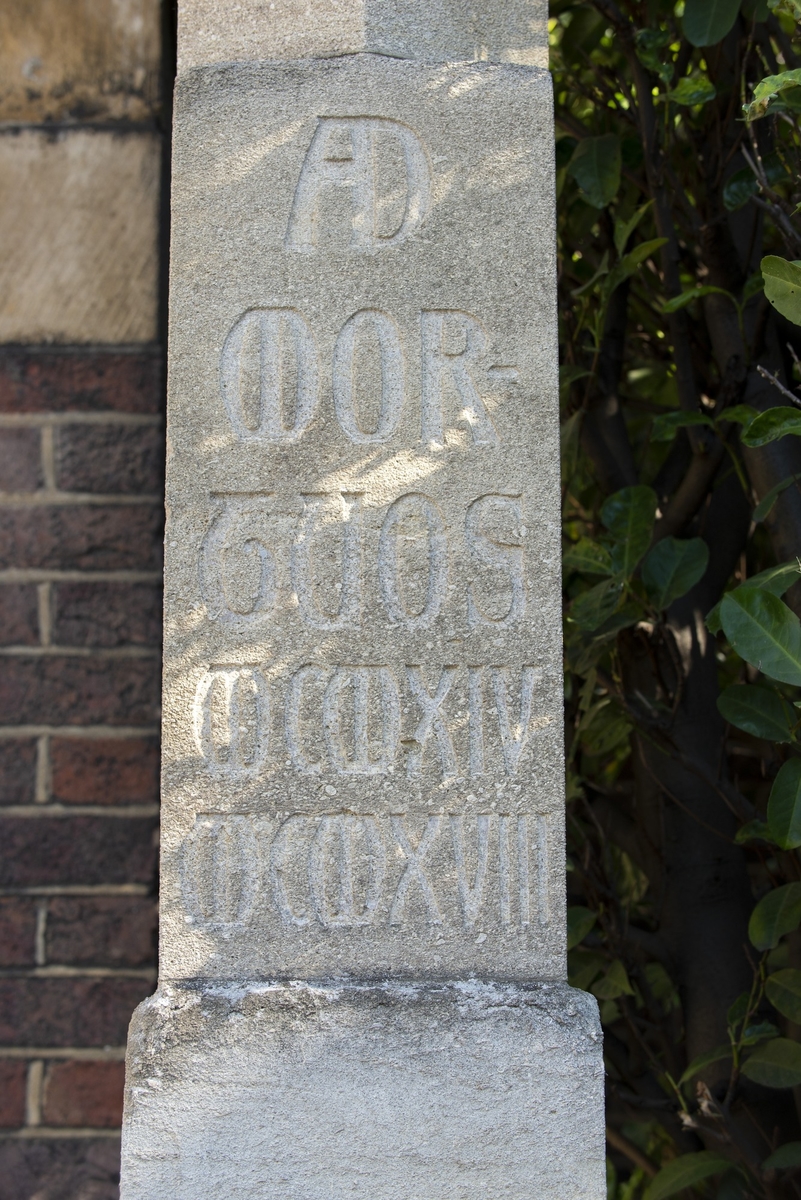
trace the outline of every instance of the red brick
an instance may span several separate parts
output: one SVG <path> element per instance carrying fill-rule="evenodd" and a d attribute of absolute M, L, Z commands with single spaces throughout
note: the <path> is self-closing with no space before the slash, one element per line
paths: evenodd
<path fill-rule="evenodd" d="M 0 1060 L 0 1128 L 19 1128 L 25 1123 L 25 1108 L 27 1065 L 24 1061 L 11 1059 Z"/>
<path fill-rule="evenodd" d="M 164 482 L 164 431 L 156 427 L 135 427 L 115 425 L 73 425 L 59 429 L 56 441 L 57 484 L 61 490 L 94 493 L 161 493 Z"/>
<path fill-rule="evenodd" d="M 161 562 L 163 515 L 161 506 L 146 504 L 129 506 L 87 505 L 66 505 L 19 507 L 0 510 L 0 569 L 20 568 L 103 570 L 134 569 L 159 569 Z"/>
<path fill-rule="evenodd" d="M 0 434 L 0 492 L 21 492 L 34 491 L 42 485 L 40 431 L 35 428 L 4 428 Z"/>
<path fill-rule="evenodd" d="M 33 966 L 35 959 L 36 901 L 25 897 L 0 897 L 0 967 L 21 966 Z"/>
<path fill-rule="evenodd" d="M 58 645 L 112 647 L 127 644 L 160 646 L 162 617 L 161 588 L 154 584 L 82 583 L 61 584 L 54 588 L 54 628 L 53 639 Z"/>
<path fill-rule="evenodd" d="M 0 805 L 15 805 L 32 803 L 34 799 L 35 785 L 36 743 L 34 739 L 5 739 L 0 739 Z"/>
<path fill-rule="evenodd" d="M 125 978 L 44 978 L 0 977 L 0 1043 L 10 1046 L 90 1047 L 119 1046 L 125 1043 L 130 1016 L 136 1006 L 152 992 L 153 987 L 148 980 Z"/>
<path fill-rule="evenodd" d="M 119 1140 L 107 1135 L 101 1139 L 84 1138 L 6 1139 L 0 1142 L 0 1200 L 119 1200 L 119 1169 L 120 1149 Z"/>
<path fill-rule="evenodd" d="M 159 800 L 159 746 L 156 738 L 110 739 L 53 738 L 51 742 L 52 799 L 61 803 L 122 805 L 132 803 L 151 803 Z"/>
<path fill-rule="evenodd" d="M 121 1126 L 125 1070 L 123 1062 L 67 1062 L 52 1063 L 48 1068 L 44 1080 L 42 1118 L 45 1125 L 56 1127 L 71 1127 L 112 1128 Z"/>
<path fill-rule="evenodd" d="M 14 347 L 0 350 L 0 411 L 13 413 L 111 410 L 139 413 L 156 413 L 162 410 L 164 391 L 162 353 L 154 348 L 127 353 L 81 349 L 29 349 Z"/>
<path fill-rule="evenodd" d="M 150 724 L 158 718 L 160 694 L 160 665 L 157 659 L 101 659 L 51 656 L 30 658 L 13 656 L 4 660 L 0 680 L 0 724 L 48 723 L 74 725 L 97 724 Z"/>
<path fill-rule="evenodd" d="M 39 643 L 38 609 L 36 589 L 34 585 L 2 584 L 0 588 L 0 645 L 35 645 Z"/>
<path fill-rule="evenodd" d="M 55 817 L 3 817 L 0 809 L 0 838 L 3 844 L 3 854 L 0 860 L 0 887 L 119 884 L 130 882 L 152 884 L 155 876 L 156 856 L 155 843 L 156 823 L 153 818 Z"/>
<path fill-rule="evenodd" d="M 48 963 L 77 966 L 141 967 L 155 965 L 156 955 L 157 904 L 152 898 L 127 896 L 65 897 L 53 897 L 49 903 L 46 933 L 46 958 Z"/>

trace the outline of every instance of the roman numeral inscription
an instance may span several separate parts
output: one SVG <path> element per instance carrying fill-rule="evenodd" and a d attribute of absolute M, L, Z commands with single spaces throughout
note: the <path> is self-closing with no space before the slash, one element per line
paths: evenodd
<path fill-rule="evenodd" d="M 464 773 L 477 778 L 489 769 L 488 748 L 492 753 L 492 768 L 512 777 L 517 774 L 538 736 L 552 721 L 536 711 L 537 685 L 542 679 L 541 669 L 525 665 L 519 674 L 501 666 L 440 667 L 405 665 L 402 676 L 387 666 L 361 665 L 322 666 L 307 664 L 285 677 L 279 673 L 268 682 L 268 667 L 215 665 L 203 674 L 197 686 L 193 711 L 194 745 L 209 772 L 233 779 L 258 778 L 288 761 L 302 775 L 378 776 L 403 771 L 410 780 L 427 773 L 445 781 Z"/>
<path fill-rule="evenodd" d="M 191 924 L 213 930 L 257 925 L 262 913 L 276 912 L 287 931 L 314 926 L 332 930 L 359 930 L 371 926 L 418 926 L 521 930 L 549 925 L 548 862 L 549 821 L 546 815 L 482 813 L 476 815 L 395 813 L 384 816 L 338 812 L 309 816 L 296 813 L 278 821 L 258 814 L 199 814 L 181 847 L 182 888 Z"/>

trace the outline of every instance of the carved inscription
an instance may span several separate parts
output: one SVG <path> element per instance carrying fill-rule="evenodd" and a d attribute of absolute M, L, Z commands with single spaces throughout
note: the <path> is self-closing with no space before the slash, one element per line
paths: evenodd
<path fill-rule="evenodd" d="M 266 680 L 258 667 L 221 666 L 217 665 L 206 671 L 198 682 L 193 708 L 194 743 L 211 771 L 233 777 L 258 775 L 267 755 L 269 732 L 269 700 Z"/>
<path fill-rule="evenodd" d="M 223 403 L 234 435 L 239 441 L 295 444 L 310 427 L 320 406 L 322 372 L 317 336 L 303 315 L 289 307 L 251 309 L 237 319 L 224 341 L 220 363 L 220 384 Z M 446 428 L 460 424 L 466 428 L 475 446 L 498 446 L 499 436 L 486 402 L 519 379 L 515 368 L 491 364 L 491 337 L 482 322 L 473 314 L 456 310 L 425 310 L 420 313 L 421 393 L 420 436 L 424 443 L 437 449 L 444 444 Z M 331 368 L 333 406 L 337 424 L 349 442 L 358 446 L 384 444 L 397 435 L 405 402 L 406 382 L 406 336 L 392 315 L 377 309 L 362 309 L 347 318 L 336 337 Z"/>
<path fill-rule="evenodd" d="M 319 364 L 314 335 L 301 314 L 290 308 L 263 308 L 248 311 L 234 324 L 223 345 L 220 368 L 221 391 L 227 413 L 236 436 L 243 441 L 262 440 L 277 443 L 295 443 L 312 421 L 319 399 Z"/>
<path fill-rule="evenodd" d="M 294 197 L 286 238 L 286 248 L 291 251 L 312 252 L 318 244 L 325 206 L 344 191 L 349 201 L 349 243 L 357 251 L 373 251 L 381 247 L 401 244 L 419 225 L 430 207 L 431 173 L 427 154 L 418 135 L 406 125 L 386 118 L 362 117 L 320 117 L 302 166 Z M 380 180 L 387 176 L 387 186 L 381 189 Z M 396 198 L 398 191 L 403 196 L 399 207 Z"/>
<path fill-rule="evenodd" d="M 401 812 L 387 816 L 343 812 L 308 816 L 297 813 L 279 822 L 257 814 L 200 814 L 181 848 L 182 888 L 191 923 L 212 929 L 247 925 L 259 905 L 273 905 L 286 928 L 358 929 L 379 925 L 402 927 L 419 923 L 472 930 L 476 925 L 524 930 L 533 924 L 544 928 L 550 921 L 548 885 L 548 817 L 543 814 L 440 814 L 420 817 Z"/>
<path fill-rule="evenodd" d="M 404 766 L 399 757 L 403 748 L 407 778 L 416 780 L 427 768 L 444 781 L 465 772 L 474 778 L 485 773 L 487 720 L 497 749 L 497 767 L 510 777 L 518 773 L 535 730 L 549 725 L 549 718 L 533 718 L 535 690 L 542 677 L 539 668 L 524 666 L 518 676 L 506 667 L 443 665 L 428 685 L 422 665 L 407 664 L 400 680 L 387 665 L 343 665 L 327 668 L 305 663 L 285 681 L 272 681 L 276 711 L 283 711 L 283 741 L 293 769 L 307 776 L 329 771 L 342 776 L 387 775 Z M 213 667 L 203 674 L 197 686 L 194 710 L 194 743 L 210 771 L 235 778 L 256 776 L 270 767 L 269 750 L 270 699 L 264 671 L 258 667 Z M 453 733 L 463 725 L 462 714 L 448 707 L 450 692 L 459 686 L 468 698 L 466 753 L 460 752 Z M 275 746 L 274 760 L 282 758 L 282 746 Z M 485 694 L 488 690 L 491 702 L 485 714 Z"/>
<path fill-rule="evenodd" d="M 237 621 L 257 620 L 277 609 L 280 578 L 290 578 L 299 617 L 310 628 L 329 632 L 359 627 L 365 605 L 365 584 L 372 583 L 389 621 L 408 630 L 430 628 L 448 603 L 449 539 L 444 516 L 435 501 L 421 493 L 403 494 L 388 507 L 375 542 L 365 540 L 362 493 L 302 494 L 302 510 L 287 545 L 269 511 L 270 493 L 255 495 L 224 494 L 213 497 L 218 505 L 200 549 L 200 588 L 212 620 Z M 524 618 L 527 606 L 521 497 L 489 494 L 469 503 L 464 520 L 464 536 L 476 573 L 467 588 L 467 621 L 471 628 L 481 625 L 510 627 Z M 363 567 L 365 560 L 375 573 L 372 582 Z"/>

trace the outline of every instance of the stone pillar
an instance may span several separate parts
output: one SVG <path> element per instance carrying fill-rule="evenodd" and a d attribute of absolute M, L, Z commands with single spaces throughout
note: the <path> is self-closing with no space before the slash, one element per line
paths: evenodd
<path fill-rule="evenodd" d="M 180 9 L 174 152 L 166 554 L 161 985 L 130 1028 L 122 1200 L 235 1198 L 600 1200 L 604 1196 L 601 1034 L 594 999 L 566 986 L 556 313 L 550 78 L 544 68 L 545 3 L 514 0 L 479 14 L 461 0 L 303 0 L 185 0 Z"/>

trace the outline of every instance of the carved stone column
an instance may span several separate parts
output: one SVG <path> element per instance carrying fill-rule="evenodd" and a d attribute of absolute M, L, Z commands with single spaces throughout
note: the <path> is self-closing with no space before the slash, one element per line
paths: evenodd
<path fill-rule="evenodd" d="M 130 1034 L 122 1200 L 245 1198 L 600 1200 L 604 1195 L 601 1040 L 594 999 L 566 986 L 557 372 L 551 79 L 542 67 L 545 4 L 503 3 L 484 18 L 455 0 L 434 6 L 379 0 L 318 3 L 189 0 L 181 5 L 174 144 L 165 636 L 161 985 L 136 1014 Z"/>

